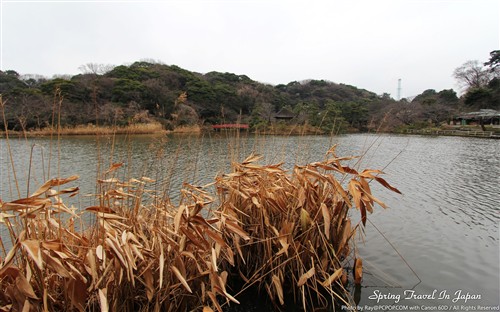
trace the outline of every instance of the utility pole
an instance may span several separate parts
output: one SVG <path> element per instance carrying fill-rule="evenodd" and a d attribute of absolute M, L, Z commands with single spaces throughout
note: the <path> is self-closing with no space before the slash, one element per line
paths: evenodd
<path fill-rule="evenodd" d="M 401 78 L 399 78 L 398 81 L 397 97 L 398 102 L 401 98 Z"/>

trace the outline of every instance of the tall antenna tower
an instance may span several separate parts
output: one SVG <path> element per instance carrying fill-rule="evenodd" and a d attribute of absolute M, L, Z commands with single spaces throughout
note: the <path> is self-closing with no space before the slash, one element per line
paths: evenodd
<path fill-rule="evenodd" d="M 398 102 L 401 98 L 401 78 L 399 78 L 398 81 L 397 97 Z"/>

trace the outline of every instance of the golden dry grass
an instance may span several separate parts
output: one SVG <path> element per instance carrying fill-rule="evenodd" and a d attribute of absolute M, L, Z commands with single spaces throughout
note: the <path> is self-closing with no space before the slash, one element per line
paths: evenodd
<path fill-rule="evenodd" d="M 198 125 L 184 125 L 186 126 L 181 126 L 174 128 L 175 129 L 170 132 L 177 133 L 200 133 L 202 130 L 200 126 Z"/>
<path fill-rule="evenodd" d="M 184 184 L 179 203 L 175 205 L 148 189 L 149 178 L 118 180 L 115 174 L 123 164 L 113 164 L 97 182 L 100 191 L 97 205 L 80 209 L 65 206 L 63 197 L 76 195 L 78 188 L 67 186 L 79 177 L 62 178 L 49 180 L 28 197 L 9 202 L 0 202 L 1 216 L 0 221 L 8 230 L 14 247 L 4 251 L 0 268 L 0 309 L 15 311 L 185 311 L 197 309 L 222 311 L 224 303 L 238 304 L 238 293 L 252 286 L 261 287 L 277 307 L 283 307 L 285 296 L 291 296 L 306 309 L 327 305 L 332 301 L 352 303 L 344 286 L 352 250 L 350 242 L 356 230 L 366 222 L 366 214 L 372 212 L 374 203 L 383 204 L 371 194 L 369 180 L 376 180 L 388 189 L 399 192 L 378 176 L 382 172 L 374 170 L 357 171 L 341 163 L 348 158 L 337 158 L 333 148 L 328 151 L 326 160 L 295 167 L 292 172 L 286 172 L 280 164 L 259 165 L 260 156 L 252 155 L 240 163 L 234 163 L 232 172 L 218 176 L 211 185 L 200 187 Z M 352 225 L 348 210 L 354 208 L 361 212 L 361 224 Z M 361 261 L 355 260 L 356 281 L 360 283 L 362 268 Z M 81 217 L 92 213 L 96 222 L 86 226 Z M 236 281 L 244 283 L 241 289 L 235 289 Z M 77 232 L 75 224 L 84 226 Z"/>
<path fill-rule="evenodd" d="M 79 125 L 72 127 L 49 128 L 51 127 L 36 130 L 28 131 L 24 133 L 28 136 L 48 136 L 52 134 L 67 135 L 104 135 L 127 134 L 145 134 L 166 133 L 161 124 L 153 122 L 151 123 L 141 123 L 118 127 L 116 126 L 96 126 L 91 124 L 87 125 Z"/>

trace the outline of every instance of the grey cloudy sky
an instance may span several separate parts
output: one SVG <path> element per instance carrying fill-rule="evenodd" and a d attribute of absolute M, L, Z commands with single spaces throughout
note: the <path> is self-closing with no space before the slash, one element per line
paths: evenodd
<path fill-rule="evenodd" d="M 90 62 L 119 65 L 143 59 L 155 59 L 169 65 L 174 64 L 189 70 L 203 73 L 214 71 L 244 74 L 257 81 L 275 84 L 307 79 L 324 79 L 339 83 L 349 84 L 378 93 L 388 92 L 396 98 L 398 78 L 402 78 L 402 97 L 413 96 L 427 89 L 457 89 L 451 72 L 468 60 L 488 61 L 490 51 L 500 48 L 500 0 L 402 0 L 300 1 L 262 0 L 246 1 L 230 0 L 134 1 L 35 1 L 1 0 L 1 70 L 12 69 L 22 74 L 40 74 L 50 77 L 55 74 L 77 74 L 79 66 Z"/>

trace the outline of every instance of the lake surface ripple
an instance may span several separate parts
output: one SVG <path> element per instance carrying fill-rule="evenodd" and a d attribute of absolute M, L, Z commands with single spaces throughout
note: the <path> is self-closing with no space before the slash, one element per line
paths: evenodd
<path fill-rule="evenodd" d="M 360 256 L 364 261 L 365 274 L 362 287 L 356 291 L 360 307 L 394 303 L 399 294 L 398 304 L 411 305 L 466 305 L 499 306 L 500 142 L 495 140 L 453 137 L 378 135 L 357 134 L 334 137 L 312 136 L 243 136 L 239 139 L 224 135 L 150 137 L 144 136 L 111 138 L 79 137 L 63 138 L 60 143 L 42 138 L 26 140 L 10 139 L 10 145 L 22 196 L 26 195 L 28 173 L 31 193 L 40 185 L 48 174 L 49 153 L 52 149 L 50 177 L 79 174 L 81 193 L 74 204 L 84 207 L 92 204 L 93 198 L 82 195 L 95 192 L 98 163 L 101 171 L 112 162 L 125 162 L 125 167 L 119 171 L 119 178 L 148 176 L 158 181 L 155 186 L 158 190 L 169 189 L 168 194 L 174 201 L 183 182 L 201 185 L 211 182 L 218 173 L 229 171 L 232 158 L 242 160 L 254 150 L 264 156 L 264 163 L 284 162 L 285 167 L 323 159 L 331 144 L 338 144 L 337 155 L 364 155 L 358 163 L 349 163 L 358 168 L 384 169 L 385 178 L 404 194 L 398 195 L 372 183 L 373 193 L 388 205 L 388 209 L 377 207 L 367 223 L 365 242 L 358 242 Z M 17 198 L 6 140 L 0 138 L 0 198 L 5 201 Z M 480 295 L 480 299 L 451 301 L 460 290 L 460 294 Z M 415 296 L 433 293 L 435 298 L 425 299 Z M 439 293 L 451 295 L 449 299 L 437 297 Z M 1 228 L 3 240 L 7 240 L 5 228 Z M 374 295 L 387 295 L 385 299 L 377 300 Z M 30 172 L 30 155 L 33 163 Z M 353 211 L 354 219 L 358 211 Z"/>

